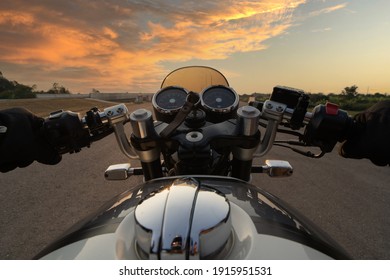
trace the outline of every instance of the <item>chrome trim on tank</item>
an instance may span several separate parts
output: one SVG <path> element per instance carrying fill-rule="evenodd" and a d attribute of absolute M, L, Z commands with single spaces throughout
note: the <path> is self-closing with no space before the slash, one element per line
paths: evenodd
<path fill-rule="evenodd" d="M 230 204 L 223 194 L 211 188 L 203 187 L 197 180 L 190 178 L 176 179 L 171 185 L 164 188 L 156 193 L 152 193 L 135 208 L 136 234 L 135 238 L 139 252 L 139 256 L 147 256 L 151 259 L 200 259 L 220 253 L 229 242 L 231 235 Z"/>

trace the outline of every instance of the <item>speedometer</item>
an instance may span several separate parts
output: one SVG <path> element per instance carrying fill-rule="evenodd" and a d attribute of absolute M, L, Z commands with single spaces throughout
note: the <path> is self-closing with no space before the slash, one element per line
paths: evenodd
<path fill-rule="evenodd" d="M 206 112 L 207 120 L 215 123 L 223 121 L 228 119 L 234 117 L 238 107 L 239 102 L 239 98 L 236 92 L 232 89 L 228 87 L 220 85 L 221 86 L 212 86 L 204 90 L 201 94 L 201 104 L 203 108 Z"/>
<path fill-rule="evenodd" d="M 171 122 L 175 116 L 185 103 L 187 98 L 188 92 L 184 88 L 173 86 L 168 87 L 164 88 L 157 92 L 153 97 L 152 102 L 155 115 L 157 120 L 165 122 Z"/>

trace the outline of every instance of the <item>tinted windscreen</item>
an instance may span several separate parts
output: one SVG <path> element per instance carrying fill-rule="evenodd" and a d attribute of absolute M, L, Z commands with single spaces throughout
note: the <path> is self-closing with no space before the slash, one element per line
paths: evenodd
<path fill-rule="evenodd" d="M 188 67 L 180 68 L 174 71 L 167 75 L 162 84 L 160 88 L 164 88 L 168 86 L 177 86 L 182 87 L 188 90 L 200 93 L 204 89 L 210 86 L 215 85 L 223 85 L 228 87 L 229 85 L 227 80 L 222 73 L 214 69 L 209 67 L 197 66 Z"/>

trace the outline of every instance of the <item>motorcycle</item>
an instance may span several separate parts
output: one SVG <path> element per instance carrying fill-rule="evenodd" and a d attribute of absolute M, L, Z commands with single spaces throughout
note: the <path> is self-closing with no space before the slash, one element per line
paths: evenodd
<path fill-rule="evenodd" d="M 60 238 L 37 255 L 35 259 L 133 259 L 143 260 L 190 259 L 349 259 L 349 255 L 325 233 L 284 202 L 257 186 L 250 184 L 252 173 L 265 173 L 272 177 L 285 177 L 293 175 L 293 168 L 287 161 L 275 160 L 266 160 L 264 165 L 253 165 L 253 158 L 264 157 L 274 145 L 287 147 L 304 156 L 318 158 L 333 150 L 336 143 L 344 140 L 353 123 L 347 113 L 331 103 L 315 107 L 312 112 L 308 112 L 309 96 L 304 91 L 276 85 L 269 99 L 264 102 L 255 101 L 240 107 L 239 97 L 222 73 L 212 68 L 200 66 L 179 68 L 168 74 L 162 83 L 161 88 L 152 98 L 153 113 L 145 109 L 130 112 L 124 104 L 115 105 L 100 111 L 94 107 L 82 117 L 77 113 L 65 111 L 54 112 L 45 120 L 44 131 L 51 144 L 62 154 L 77 152 L 113 132 L 121 150 L 130 160 L 138 159 L 142 167 L 133 167 L 128 163 L 109 166 L 104 175 L 107 180 L 125 180 L 131 176 L 144 176 L 144 183 L 131 188 L 103 206 L 96 214 L 76 225 Z M 276 136 L 279 132 L 297 137 L 296 141 L 277 141 Z M 317 154 L 301 150 L 305 147 L 317 147 L 322 151 Z M 124 126 L 130 123 L 132 130 L 129 138 Z"/>

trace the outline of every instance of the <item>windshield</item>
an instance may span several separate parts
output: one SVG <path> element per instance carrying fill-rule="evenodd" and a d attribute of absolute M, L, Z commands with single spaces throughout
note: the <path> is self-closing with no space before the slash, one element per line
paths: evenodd
<path fill-rule="evenodd" d="M 177 69 L 168 74 L 165 78 L 162 83 L 161 88 L 164 88 L 168 86 L 177 86 L 182 87 L 190 91 L 199 92 L 208 87 L 214 85 L 223 85 L 229 87 L 228 82 L 224 75 L 215 69 L 209 67 L 201 66 L 191 66 Z"/>

